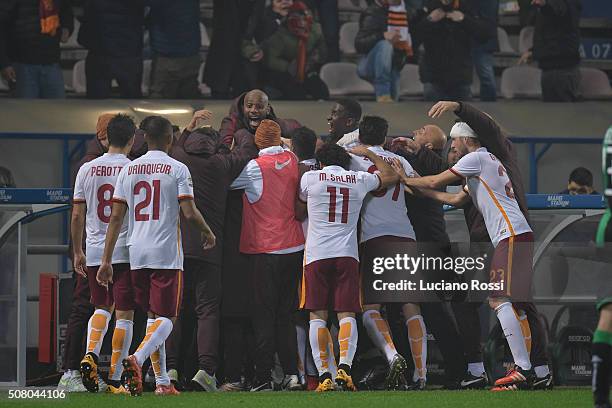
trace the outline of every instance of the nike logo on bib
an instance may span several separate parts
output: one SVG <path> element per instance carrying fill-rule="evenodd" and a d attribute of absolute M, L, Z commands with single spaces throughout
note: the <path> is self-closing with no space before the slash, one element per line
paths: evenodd
<path fill-rule="evenodd" d="M 275 161 L 275 169 L 277 170 L 281 170 L 285 167 L 290 164 L 292 159 L 290 157 L 286 162 L 282 162 L 280 163 L 277 161 Z"/>

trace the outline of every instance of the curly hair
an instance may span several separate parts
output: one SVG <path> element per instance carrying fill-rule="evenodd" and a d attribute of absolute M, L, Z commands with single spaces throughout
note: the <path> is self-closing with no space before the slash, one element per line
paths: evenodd
<path fill-rule="evenodd" d="M 346 150 L 342 147 L 338 145 L 334 144 L 325 144 L 316 152 L 315 157 L 323 166 L 327 166 L 336 165 L 348 170 L 351 162 L 351 157 Z"/>

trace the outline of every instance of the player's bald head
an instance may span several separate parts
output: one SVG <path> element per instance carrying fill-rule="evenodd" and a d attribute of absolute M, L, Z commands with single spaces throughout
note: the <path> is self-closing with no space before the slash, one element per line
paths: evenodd
<path fill-rule="evenodd" d="M 261 90 L 257 89 L 255 89 L 246 93 L 245 97 L 244 98 L 244 104 L 251 103 L 258 103 L 263 104 L 267 106 L 269 102 L 269 98 L 267 94 Z"/>
<path fill-rule="evenodd" d="M 441 128 L 437 126 L 432 124 L 428 124 L 419 129 L 413 131 L 414 138 L 417 143 L 423 147 L 426 147 L 435 150 L 441 150 L 444 146 L 446 142 L 447 138 L 445 133 Z"/>
<path fill-rule="evenodd" d="M 243 103 L 243 113 L 246 118 L 251 129 L 253 131 L 258 127 L 262 120 L 267 118 L 270 112 L 270 108 L 267 94 L 258 89 L 248 91 L 245 95 Z"/>

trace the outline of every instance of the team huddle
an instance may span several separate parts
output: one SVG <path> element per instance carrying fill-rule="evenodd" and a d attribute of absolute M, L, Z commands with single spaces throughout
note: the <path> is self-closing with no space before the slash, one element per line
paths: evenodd
<path fill-rule="evenodd" d="M 439 101 L 428 114 L 434 118 L 452 111 L 462 119 L 451 128 L 449 140 L 439 128 L 426 127 L 414 132 L 414 138 L 387 138 L 388 122 L 379 116 L 361 116 L 361 106 L 351 99 L 337 102 L 330 116 L 331 136 L 324 141 L 306 127 L 291 127 L 271 113 L 266 95 L 252 90 L 241 99 L 245 127 L 226 138 L 206 124 L 211 115 L 199 110 L 197 124 L 178 138 L 214 138 L 212 157 L 221 154 L 234 166 L 218 178 L 224 206 L 241 206 L 240 228 L 234 240 L 222 226 L 214 225 L 198 201 L 198 195 L 214 194 L 197 182 L 197 167 L 178 153 L 171 123 L 163 117 L 149 117 L 143 130 L 148 152 L 131 161 L 127 157 L 133 146 L 136 127 L 130 116 L 115 114 L 107 124 L 108 152 L 82 165 L 75 182 L 71 230 L 75 271 L 87 279 L 94 311 L 87 326 L 86 352 L 80 364 L 80 376 L 87 391 L 137 395 L 143 394 L 143 364 L 149 358 L 155 375 L 155 395 L 179 395 L 166 366 L 166 342 L 182 309 L 183 274 L 189 267 L 187 245 L 207 254 L 237 243 L 236 253 L 249 259 L 249 308 L 255 340 L 254 373 L 250 391 L 274 390 L 271 374 L 277 357 L 284 376 L 279 387 L 286 390 L 357 391 L 352 371 L 359 336 L 367 336 L 389 364 L 384 383 L 385 389 L 423 390 L 427 383 L 427 336 L 430 323 L 423 312 L 435 306 L 416 303 L 399 304 L 410 356 L 414 370 L 408 374 L 409 359 L 397 351 L 398 335 L 392 331 L 385 316 L 388 305 L 364 303 L 361 283 L 365 274 L 372 274 L 365 261 L 381 255 L 381 249 L 396 244 L 413 249 L 419 241 L 436 242 L 435 234 L 426 234 L 436 223 L 435 218 L 410 216 L 419 204 L 441 220 L 442 203 L 463 208 L 471 237 L 482 225 L 481 240 L 491 241 L 490 283 L 501 283 L 500 290 L 491 291 L 486 299 L 498 318 L 515 363 L 506 374 L 494 382 L 493 391 L 550 388 L 552 381 L 545 354 L 545 337 L 534 305 L 528 301 L 531 286 L 533 234 L 529 224 L 524 193 L 516 188 L 516 159 L 504 139 L 491 140 L 491 129 L 502 133 L 491 118 L 467 104 Z M 482 357 L 477 307 L 463 304 L 461 332 L 463 349 L 442 353 L 449 367 L 455 367 L 453 389 L 484 388 L 489 384 Z M 100 350 L 114 312 L 115 321 L 108 381 L 104 381 L 98 371 Z M 136 351 L 131 355 L 134 311 L 138 309 L 148 314 L 146 333 Z M 193 380 L 208 384 L 207 391 L 217 390 L 215 373 L 202 367 Z M 241 201 L 225 200 L 232 190 L 240 191 Z M 456 193 L 445 192 L 448 185 L 461 185 Z"/>

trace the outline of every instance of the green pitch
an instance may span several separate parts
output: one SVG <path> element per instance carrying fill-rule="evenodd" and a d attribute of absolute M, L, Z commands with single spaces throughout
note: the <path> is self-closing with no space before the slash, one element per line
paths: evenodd
<path fill-rule="evenodd" d="M 339 407 L 354 408 L 390 408 L 394 407 L 409 408 L 472 408 L 521 407 L 530 408 L 567 407 L 576 408 L 593 406 L 590 388 L 582 388 L 565 388 L 546 391 L 492 393 L 488 391 L 436 391 L 410 392 L 359 392 L 355 393 L 339 392 L 320 394 L 312 392 L 298 392 L 290 393 L 282 392 L 260 393 L 217 393 L 213 394 L 186 392 L 176 397 L 157 397 L 150 393 L 146 393 L 141 397 L 83 394 L 70 394 L 66 400 L 7 400 L 7 393 L 0 394 L 0 407 L 98 408 L 119 408 L 123 407 L 144 408 L 156 407 L 185 408 L 215 407 L 224 408 L 240 407 L 271 408 L 316 408 L 320 407 L 331 408 Z"/>

